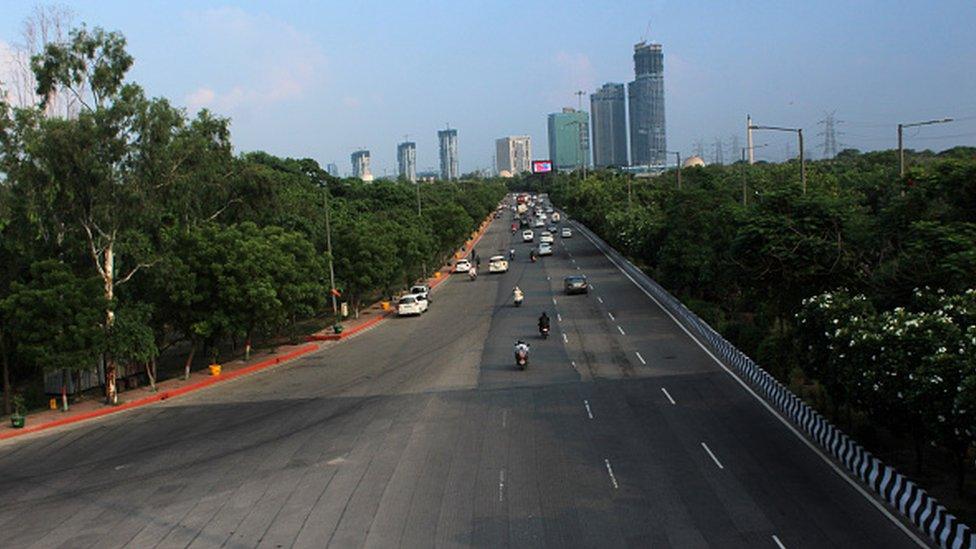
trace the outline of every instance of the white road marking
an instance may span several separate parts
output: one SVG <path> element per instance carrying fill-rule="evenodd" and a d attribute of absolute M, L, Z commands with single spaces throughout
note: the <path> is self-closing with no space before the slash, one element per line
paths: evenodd
<path fill-rule="evenodd" d="M 772 535 L 772 539 L 779 549 L 786 549 L 785 545 L 782 543 L 776 535 Z"/>
<path fill-rule="evenodd" d="M 574 258 L 570 260 L 572 261 L 571 262 L 575 264 L 576 260 Z"/>
<path fill-rule="evenodd" d="M 576 369 L 577 371 L 577 367 L 575 361 L 571 361 L 571 365 L 575 371 Z"/>
<path fill-rule="evenodd" d="M 676 405 L 675 401 L 669 393 L 663 386 L 661 390 L 670 402 L 672 405 Z"/>
<path fill-rule="evenodd" d="M 499 472 L 499 502 L 503 501 L 504 497 L 505 475 L 505 470 L 503 467 Z"/>
<path fill-rule="evenodd" d="M 508 409 L 504 410 L 503 409 L 502 426 L 503 428 L 507 427 L 507 417 Z"/>
<path fill-rule="evenodd" d="M 646 365 L 646 361 L 645 360 L 640 353 L 635 351 L 635 353 L 642 365 Z"/>
<path fill-rule="evenodd" d="M 119 470 L 126 468 L 130 466 L 130 464 L 122 464 L 124 465 L 119 465 L 114 467 L 114 470 L 118 471 Z"/>
<path fill-rule="evenodd" d="M 618 325 L 616 326 L 621 335 L 626 335 L 626 334 L 622 328 Z"/>
<path fill-rule="evenodd" d="M 553 304 L 556 305 L 557 305 L 557 301 L 555 297 L 553 297 L 552 300 Z"/>
<path fill-rule="evenodd" d="M 607 312 L 608 315 L 612 321 L 615 321 L 615 317 L 611 312 Z"/>
<path fill-rule="evenodd" d="M 584 403 L 589 419 L 594 419 L 588 400 L 584 399 Z"/>
<path fill-rule="evenodd" d="M 547 276 L 547 281 L 551 281 L 551 277 L 549 276 Z"/>
<path fill-rule="evenodd" d="M 597 296 L 597 300 L 602 304 L 605 302 L 603 300 L 602 297 Z"/>
<path fill-rule="evenodd" d="M 581 270 L 581 269 L 577 264 L 576 269 L 577 270 Z"/>
<path fill-rule="evenodd" d="M 620 488 L 613 472 L 612 467 L 608 459 L 605 458 L 605 464 L 613 486 L 616 489 Z"/>
<path fill-rule="evenodd" d="M 562 320 L 561 316 L 558 312 L 557 314 L 557 322 L 561 322 Z"/>
<path fill-rule="evenodd" d="M 720 469 L 724 469 L 724 467 L 714 454 L 710 449 L 705 443 L 706 442 L 701 442 L 701 445 L 715 463 Z"/>
<path fill-rule="evenodd" d="M 562 338 L 563 336 L 564 343 L 568 343 L 568 339 L 566 333 L 562 333 Z"/>
<path fill-rule="evenodd" d="M 829 458 L 825 453 L 810 441 L 793 425 L 776 411 L 773 406 L 763 399 L 744 381 L 735 374 L 719 359 L 647 290 L 636 281 L 622 266 L 597 244 L 589 234 L 581 231 L 588 240 L 629 280 L 671 318 L 673 322 L 693 340 L 709 357 L 783 425 L 791 432 L 841 478 L 859 493 L 873 506 L 886 517 L 919 547 L 925 548 L 930 546 L 911 530 L 870 494 L 866 490 L 862 485 L 852 478 Z"/>

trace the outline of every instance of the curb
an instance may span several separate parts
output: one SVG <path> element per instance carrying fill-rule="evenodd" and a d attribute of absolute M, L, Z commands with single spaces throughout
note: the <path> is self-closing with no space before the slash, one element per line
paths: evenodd
<path fill-rule="evenodd" d="M 71 424 L 124 411 L 177 397 L 216 384 L 227 381 L 271 367 L 315 351 L 319 350 L 319 345 L 310 344 L 280 356 L 274 357 L 216 377 L 211 377 L 192 384 L 159 393 L 112 407 L 92 411 L 34 426 L 5 433 L 0 433 L 0 440 L 9 439 L 57 427 Z"/>

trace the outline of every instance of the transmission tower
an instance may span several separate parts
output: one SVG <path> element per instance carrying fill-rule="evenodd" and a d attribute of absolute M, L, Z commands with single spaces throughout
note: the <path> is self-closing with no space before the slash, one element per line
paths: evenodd
<path fill-rule="evenodd" d="M 836 130 L 836 125 L 844 122 L 835 118 L 835 110 L 825 114 L 824 119 L 817 123 L 824 126 L 824 130 L 817 135 L 824 137 L 822 148 L 823 158 L 828 159 L 834 158 L 838 151 L 837 135 L 842 135 L 843 133 Z"/>
<path fill-rule="evenodd" d="M 699 139 L 695 141 L 693 146 L 694 154 L 700 158 L 704 159 L 704 148 L 703 141 Z"/>
<path fill-rule="evenodd" d="M 713 163 L 719 165 L 723 165 L 724 163 L 723 150 L 724 148 L 722 140 L 720 137 L 716 137 L 713 147 L 714 148 Z"/>
<path fill-rule="evenodd" d="M 737 160 L 741 150 L 739 138 L 738 134 L 732 134 L 730 137 L 730 147 L 731 145 L 730 153 L 730 157 L 733 163 Z"/>

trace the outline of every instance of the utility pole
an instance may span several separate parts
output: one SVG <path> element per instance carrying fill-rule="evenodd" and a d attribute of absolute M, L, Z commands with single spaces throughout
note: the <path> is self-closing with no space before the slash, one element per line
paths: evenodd
<path fill-rule="evenodd" d="M 802 128 L 791 128 L 772 126 L 749 125 L 750 130 L 769 130 L 776 131 L 793 132 L 797 133 L 799 143 L 800 154 L 799 152 L 800 174 L 802 190 L 803 194 L 806 194 L 806 180 L 804 156 L 804 143 L 803 139 Z"/>
<path fill-rule="evenodd" d="M 336 323 L 340 321 L 337 303 L 334 268 L 334 261 L 331 237 L 331 221 L 329 197 L 330 191 L 326 182 L 324 185 L 320 179 L 320 186 L 323 192 L 325 212 L 327 251 L 329 259 L 330 294 L 333 313 Z"/>
<path fill-rule="evenodd" d="M 753 126 L 752 122 L 751 115 L 747 115 L 747 139 L 748 161 L 750 165 L 754 164 L 754 156 L 753 152 L 754 148 L 753 142 L 752 127 Z"/>
<path fill-rule="evenodd" d="M 750 148 L 746 147 L 741 148 L 741 157 L 742 163 L 741 167 L 742 181 L 742 202 L 743 206 L 747 206 L 748 187 L 746 174 L 747 170 L 747 166 L 746 162 L 747 158 L 747 149 L 750 157 L 753 156 L 754 149 L 767 146 L 769 144 L 763 144 L 761 145 L 757 145 Z"/>
<path fill-rule="evenodd" d="M 899 172 L 900 177 L 904 177 L 905 173 L 905 165 L 903 141 L 903 132 L 904 128 L 916 127 L 936 124 L 952 122 L 954 119 L 946 117 L 946 118 L 913 123 L 900 123 L 897 125 L 898 139 Z"/>

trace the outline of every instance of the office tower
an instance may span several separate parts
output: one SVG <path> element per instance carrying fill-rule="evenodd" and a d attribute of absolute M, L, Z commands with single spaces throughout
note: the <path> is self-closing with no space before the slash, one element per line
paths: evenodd
<path fill-rule="evenodd" d="M 635 166 L 664 165 L 666 158 L 666 150 L 662 45 L 641 42 L 634 46 L 635 80 L 629 83 L 628 94 L 630 113 L 630 130 L 631 164 Z"/>
<path fill-rule="evenodd" d="M 457 130 L 449 128 L 438 132 L 440 155 L 440 171 L 441 179 L 448 180 L 455 180 L 459 178 L 458 146 L 457 135 Z"/>
<path fill-rule="evenodd" d="M 588 113 L 570 108 L 563 108 L 562 112 L 549 114 L 548 119 L 548 129 L 549 155 L 555 169 L 571 171 L 589 164 L 589 128 Z"/>
<path fill-rule="evenodd" d="M 497 173 L 507 172 L 511 175 L 516 175 L 520 173 L 531 171 L 531 140 L 529 136 L 510 136 L 502 138 L 496 140 L 496 169 Z"/>
<path fill-rule="evenodd" d="M 598 91 L 590 95 L 591 105 L 593 152 L 593 158 L 594 166 L 598 168 L 611 166 L 622 167 L 628 165 L 627 144 L 627 127 L 624 85 L 619 83 L 606 83 Z"/>
<path fill-rule="evenodd" d="M 373 177 L 370 171 L 370 154 L 368 150 L 359 150 L 351 154 L 352 170 L 353 177 L 359 178 L 364 181 L 372 181 Z"/>
<path fill-rule="evenodd" d="M 326 166 L 326 172 L 330 175 L 334 177 L 339 177 L 339 171 L 338 166 L 334 163 L 328 163 Z"/>
<path fill-rule="evenodd" d="M 416 144 L 413 142 L 403 142 L 398 145 L 397 150 L 398 172 L 398 177 L 415 183 L 417 179 L 416 168 Z"/>

